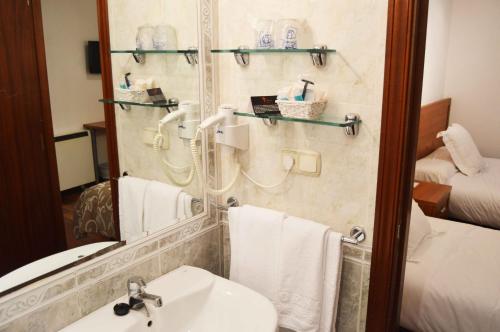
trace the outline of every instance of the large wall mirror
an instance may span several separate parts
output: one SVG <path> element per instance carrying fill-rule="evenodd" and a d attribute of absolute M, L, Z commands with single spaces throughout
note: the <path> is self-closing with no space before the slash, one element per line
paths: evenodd
<path fill-rule="evenodd" d="M 34 0 L 30 2 L 2 2 L 0 10 L 9 22 L 1 25 L 0 42 L 4 46 L 0 52 L 5 71 L 0 71 L 0 102 L 5 106 L 0 113 L 1 132 L 2 146 L 2 159 L 0 244 L 0 297 L 30 283 L 110 251 L 204 215 L 207 201 L 199 180 L 206 167 L 201 161 L 206 140 L 196 132 L 203 112 L 200 106 L 200 66 L 198 62 L 199 37 L 197 0 L 110 0 L 106 1 L 72 0 Z"/>

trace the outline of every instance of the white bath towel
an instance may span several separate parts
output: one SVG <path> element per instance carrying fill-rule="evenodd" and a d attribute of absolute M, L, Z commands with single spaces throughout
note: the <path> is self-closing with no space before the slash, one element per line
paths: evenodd
<path fill-rule="evenodd" d="M 180 188 L 156 181 L 151 181 L 147 188 L 144 201 L 144 230 L 150 234 L 163 229 L 176 223 L 177 221 L 177 215 L 178 199 L 182 189 Z"/>
<path fill-rule="evenodd" d="M 186 193 L 184 196 L 184 210 L 185 218 L 188 219 L 193 217 L 192 206 L 193 197 L 190 195 Z"/>
<path fill-rule="evenodd" d="M 122 177 L 118 180 L 119 195 L 119 204 L 120 230 L 121 240 L 130 243 L 139 239 L 146 235 L 143 230 L 144 205 L 145 193 L 150 181 L 130 176 Z"/>
<path fill-rule="evenodd" d="M 182 221 L 186 219 L 185 210 L 185 198 L 186 194 L 184 192 L 180 192 L 178 196 L 177 202 L 176 217 L 178 222 Z"/>
<path fill-rule="evenodd" d="M 321 311 L 320 332 L 335 332 L 336 321 L 340 288 L 340 284 L 343 258 L 342 251 L 342 234 L 330 230 L 328 233 L 326 245 L 326 252 L 324 268 L 324 282 L 322 310 Z"/>
<path fill-rule="evenodd" d="M 265 296 L 276 305 L 278 301 L 279 275 L 278 277 L 282 230 L 285 213 L 246 205 L 242 207 L 230 208 L 228 212 L 231 242 L 231 256 L 230 279 L 254 290 Z"/>
<path fill-rule="evenodd" d="M 287 217 L 284 223 L 283 230 L 283 245 L 280 266 L 280 285 L 278 310 L 279 316 L 279 325 L 300 332 L 315 332 L 319 331 L 323 298 L 325 273 L 324 266 L 329 230 L 327 226 L 307 220 L 294 217 Z"/>

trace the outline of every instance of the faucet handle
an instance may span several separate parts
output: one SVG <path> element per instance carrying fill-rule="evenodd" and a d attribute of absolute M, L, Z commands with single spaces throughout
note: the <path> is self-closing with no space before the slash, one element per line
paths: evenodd
<path fill-rule="evenodd" d="M 134 296 L 140 293 L 144 292 L 143 288 L 146 287 L 146 283 L 142 277 L 136 276 L 132 276 L 134 277 L 129 278 L 127 282 L 127 287 L 129 295 L 130 296 Z"/>

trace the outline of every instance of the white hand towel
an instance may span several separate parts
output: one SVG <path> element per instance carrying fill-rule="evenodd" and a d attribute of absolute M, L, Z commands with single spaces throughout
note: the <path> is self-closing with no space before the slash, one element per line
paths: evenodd
<path fill-rule="evenodd" d="M 184 210 L 185 218 L 188 219 L 193 217 L 192 206 L 192 202 L 193 198 L 191 195 L 187 194 L 185 194 L 184 197 Z"/>
<path fill-rule="evenodd" d="M 277 303 L 279 286 L 278 269 L 279 257 L 281 245 L 281 238 L 283 223 L 285 217 L 285 213 L 246 205 L 242 207 L 230 208 L 228 212 L 231 242 L 231 256 L 230 279 L 254 290 L 265 296 L 274 303 Z"/>
<path fill-rule="evenodd" d="M 151 181 L 129 176 L 125 177 L 121 177 L 118 181 L 119 193 L 119 205 L 120 227 L 121 240 L 130 243 L 135 241 L 146 235 L 144 232 L 143 225 L 144 203 L 146 189 Z"/>
<path fill-rule="evenodd" d="M 176 217 L 178 222 L 182 221 L 186 219 L 185 210 L 185 198 L 186 194 L 183 192 L 181 192 L 178 197 L 177 204 L 177 208 Z"/>
<path fill-rule="evenodd" d="M 324 280 L 323 301 L 321 315 L 320 332 L 335 332 L 335 326 L 337 314 L 341 275 L 343 257 L 342 252 L 342 234 L 333 231 L 329 231 L 326 246 L 326 250 Z"/>
<path fill-rule="evenodd" d="M 156 181 L 151 181 L 146 190 L 144 208 L 144 230 L 150 234 L 163 229 L 176 223 L 177 221 L 177 214 L 178 198 L 182 189 L 180 188 Z"/>
<path fill-rule="evenodd" d="M 280 280 L 279 303 L 277 307 L 279 315 L 279 325 L 298 332 L 314 332 L 321 331 L 320 326 L 324 293 L 324 287 L 325 271 L 324 267 L 329 229 L 327 226 L 307 220 L 294 217 L 287 217 L 284 223 L 283 230 L 283 245 L 280 266 Z"/>

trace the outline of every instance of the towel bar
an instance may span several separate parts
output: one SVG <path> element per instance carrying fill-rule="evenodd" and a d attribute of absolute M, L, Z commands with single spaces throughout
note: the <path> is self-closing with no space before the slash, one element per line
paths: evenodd
<path fill-rule="evenodd" d="M 226 205 L 218 205 L 218 209 L 222 210 L 223 211 L 229 211 L 227 210 L 231 207 L 238 207 L 239 205 L 239 201 L 234 197 L 232 196 L 227 199 Z"/>
<path fill-rule="evenodd" d="M 356 226 L 351 229 L 349 237 L 343 236 L 342 237 L 342 242 L 348 243 L 352 244 L 357 245 L 365 240 L 365 238 L 366 238 L 364 229 L 358 226 Z"/>

